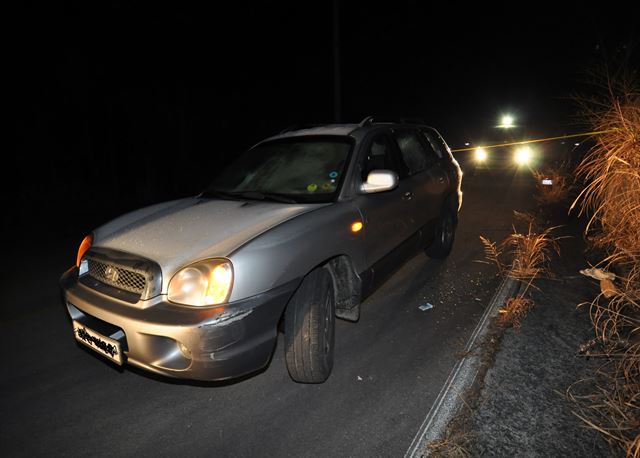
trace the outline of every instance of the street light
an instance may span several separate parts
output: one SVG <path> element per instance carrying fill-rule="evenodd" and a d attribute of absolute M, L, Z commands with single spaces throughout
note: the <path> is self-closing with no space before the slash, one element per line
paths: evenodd
<path fill-rule="evenodd" d="M 501 119 L 501 123 L 496 127 L 507 129 L 515 127 L 514 123 L 514 119 L 513 116 L 509 115 L 503 115 Z"/>

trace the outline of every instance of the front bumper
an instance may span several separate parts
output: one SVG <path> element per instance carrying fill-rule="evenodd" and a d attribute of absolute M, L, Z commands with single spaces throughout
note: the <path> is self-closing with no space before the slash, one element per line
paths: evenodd
<path fill-rule="evenodd" d="M 238 377 L 265 367 L 269 360 L 277 338 L 277 326 L 282 313 L 298 282 L 294 281 L 257 296 L 216 307 L 197 308 L 178 305 L 168 302 L 165 296 L 159 296 L 147 302 L 143 308 L 96 291 L 78 282 L 78 271 L 75 267 L 65 272 L 60 281 L 69 315 L 74 320 L 120 342 L 124 352 L 125 362 L 152 372 L 172 377 L 212 381 Z"/>

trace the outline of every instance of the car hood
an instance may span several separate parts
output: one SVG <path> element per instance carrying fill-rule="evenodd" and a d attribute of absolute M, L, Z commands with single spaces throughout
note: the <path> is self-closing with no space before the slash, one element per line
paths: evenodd
<path fill-rule="evenodd" d="M 116 219 L 99 228 L 94 232 L 95 246 L 104 247 L 136 254 L 158 262 L 165 273 L 174 271 L 191 262 L 212 257 L 227 256 L 240 247 L 260 234 L 285 221 L 305 213 L 330 204 L 286 204 L 256 201 L 244 201 L 209 199 L 195 197 L 163 203 L 132 212 Z"/>

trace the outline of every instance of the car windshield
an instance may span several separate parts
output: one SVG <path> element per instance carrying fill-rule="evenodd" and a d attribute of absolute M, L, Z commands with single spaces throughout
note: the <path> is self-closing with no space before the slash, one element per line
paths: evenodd
<path fill-rule="evenodd" d="M 245 153 L 223 170 L 204 192 L 203 196 L 230 198 L 241 198 L 287 202 L 332 202 L 338 192 L 353 143 L 348 137 L 296 137 L 280 140 L 269 141 L 256 146 Z"/>

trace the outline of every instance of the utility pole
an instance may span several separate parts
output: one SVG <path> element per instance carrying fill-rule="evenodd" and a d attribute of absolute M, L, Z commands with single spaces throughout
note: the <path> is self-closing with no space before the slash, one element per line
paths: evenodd
<path fill-rule="evenodd" d="M 341 122 L 341 86 L 340 63 L 339 34 L 339 0 L 333 0 L 333 49 L 334 89 L 334 122 L 337 123 Z"/>

